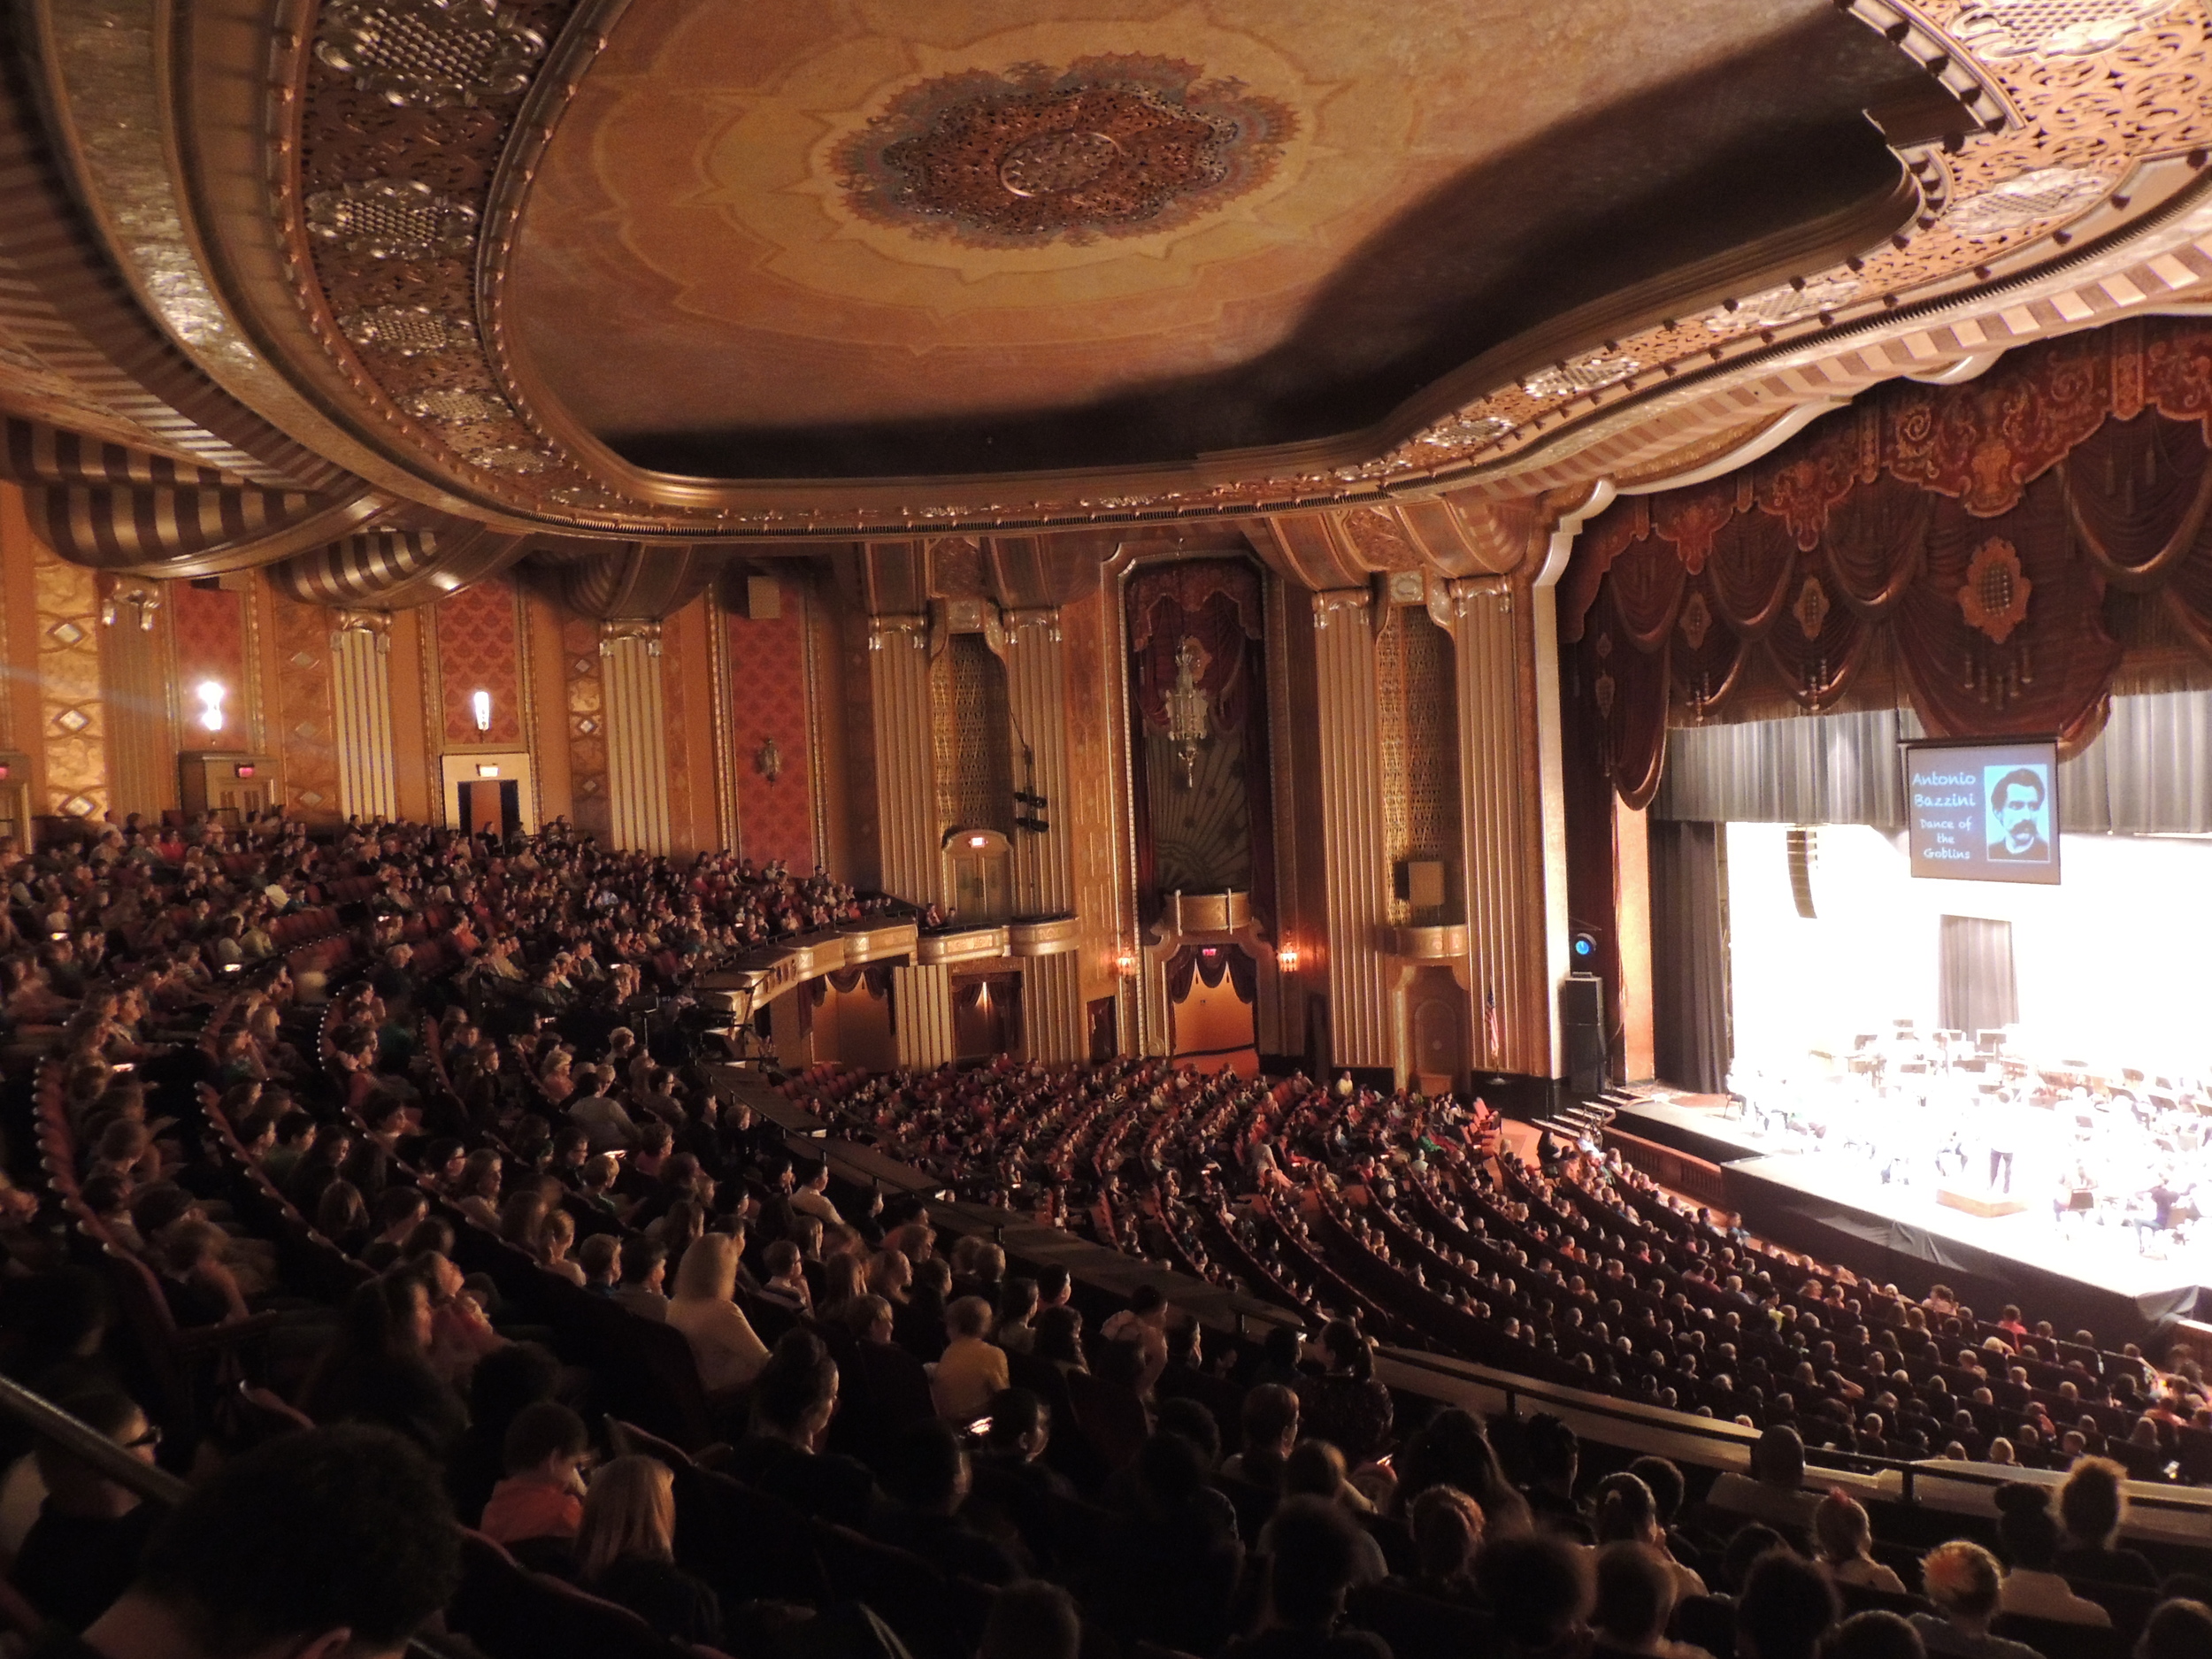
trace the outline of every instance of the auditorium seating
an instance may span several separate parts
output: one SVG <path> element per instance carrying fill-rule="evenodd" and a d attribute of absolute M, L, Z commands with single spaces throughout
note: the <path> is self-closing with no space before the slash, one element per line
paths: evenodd
<path fill-rule="evenodd" d="M 363 1242 L 326 1236 L 273 1148 L 253 1083 L 370 1148 L 393 1094 L 405 1102 L 392 1153 L 342 1170 L 421 1193 L 457 1267 L 507 1335 L 548 1343 L 609 1454 L 653 1456 L 673 1471 L 676 1561 L 719 1595 L 735 1652 L 760 1632 L 737 1612 L 766 1601 L 822 1612 L 864 1604 L 923 1659 L 972 1655 L 996 1592 L 868 1532 L 810 1516 L 717 1466 L 748 1421 L 744 1394 L 710 1392 L 680 1329 L 553 1270 L 546 1248 L 430 1164 L 434 1141 L 503 1159 L 505 1196 L 542 1181 L 579 1239 L 681 1245 L 672 1220 L 750 1224 L 749 1271 L 772 1233 L 797 1230 L 785 1141 L 730 1105 L 718 1112 L 669 1034 L 640 1064 L 680 1063 L 667 1146 L 639 1142 L 608 1203 L 592 1200 L 555 1149 L 567 1109 L 541 1081 L 540 1049 L 572 1041 L 581 1064 L 601 1057 L 629 979 L 569 955 L 586 938 L 674 999 L 715 950 L 686 962 L 574 907 L 589 883 L 564 899 L 493 873 L 487 848 L 397 830 L 379 848 L 296 849 L 290 877 L 319 868 L 317 903 L 272 917 L 249 892 L 224 895 L 268 932 L 270 952 L 225 974 L 187 906 L 167 907 L 172 933 L 135 963 L 127 938 L 120 984 L 169 987 L 139 1020 L 88 997 L 19 1081 L 44 1203 L 42 1224 L 8 1246 L 31 1274 L 71 1259 L 98 1264 L 120 1317 L 110 1341 L 174 1457 L 232 1433 L 242 1381 L 280 1421 L 306 1394 L 314 1356 L 378 1276 Z M 1978 1381 L 1957 1354 L 1999 1337 L 2024 1370 L 1970 1409 L 1993 1436 L 2062 1408 L 2097 1419 L 2101 1449 L 2121 1450 L 2148 1399 L 2149 1374 L 2133 1356 L 1932 1310 L 1733 1232 L 1612 1158 L 1573 1152 L 1545 1168 L 1517 1157 L 1494 1110 L 1280 1078 L 1202 1077 L 1153 1057 L 1054 1069 L 1002 1057 L 980 1066 L 880 1076 L 826 1064 L 782 1079 L 783 1096 L 837 1139 L 868 1144 L 971 1202 L 1030 1217 L 1282 1307 L 1307 1325 L 1343 1317 L 1396 1349 L 1450 1356 L 1590 1394 L 1801 1430 L 1816 1448 L 1871 1466 L 1920 1451 L 1896 1421 L 1870 1446 L 1853 1386 L 1969 1398 Z M 1111 1594 L 1109 1544 L 1144 1502 L 1145 1451 L 1175 1405 L 1201 1402 L 1233 1451 L 1246 1391 L 1270 1363 L 1257 1340 L 1223 1340 L 1229 1375 L 1171 1363 L 1153 1399 L 1141 1398 L 1098 1326 L 1115 1298 L 1087 1286 L 1088 1367 L 1010 1349 L 1007 1375 L 1050 1409 L 1047 1463 L 1071 1486 L 1039 1502 L 1030 1565 L 1089 1597 Z M 471 1531 L 447 1625 L 494 1659 L 608 1653 L 652 1659 L 680 1650 L 646 1622 Z M 111 1125 L 135 1111 L 157 1125 L 164 1164 L 131 1198 L 171 1182 L 274 1274 L 244 1318 L 203 1321 L 151 1240 L 87 1197 Z M 931 1406 L 918 1355 L 878 1366 L 832 1309 L 808 1317 L 744 1282 L 735 1299 L 763 1341 L 812 1329 L 843 1373 L 826 1447 L 882 1476 Z M 1409 1656 L 1490 1651 L 1487 1616 L 1411 1589 L 1413 1539 L 1373 1469 L 1384 1510 L 1360 1522 L 1397 1578 L 1353 1593 L 1348 1616 Z M 838 1186 L 835 1249 L 874 1248 L 913 1209 L 871 1217 L 868 1193 Z M 1216 1473 L 1210 1483 L 1249 1553 L 1278 1500 L 1272 1488 Z M 2020 1624 L 2047 1659 L 2117 1659 L 2116 1639 Z M 803 887 L 778 875 L 737 883 L 729 917 L 772 918 Z M 454 1066 L 491 1033 L 504 1043 L 499 1087 L 471 1094 Z M 2140 1627 L 2155 1596 L 2143 1587 L 2084 1586 L 2126 1632 Z M 608 891 L 634 896 L 669 877 L 634 860 L 596 869 Z M 1402 1453 L 1438 1401 L 1407 1395 L 1381 1450 Z M 2164 1423 L 2184 1480 L 2203 1475 L 2202 1430 Z M 637 1123 L 657 1125 L 639 1071 L 613 1086 Z M 972 1254 L 956 1257 L 953 1294 L 994 1291 Z M 478 938 L 516 941 L 519 979 L 497 972 Z M 1256 1617 L 1265 1582 L 1248 1568 L 1233 1617 Z M 1705 1617 L 1726 1634 L 1727 1604 L 1683 1609 L 1683 1636 Z M 1818 1360 L 1826 1375 L 1785 1404 L 1794 1367 Z M 1157 1651 L 1092 1629 L 1100 1653 Z M 383 953 L 396 941 L 418 952 L 397 974 Z M 362 1078 L 346 1052 L 366 1042 L 376 1056 Z M 321 1001 L 295 995 L 309 974 L 326 976 Z M 1520 1425 L 1496 1425 L 1509 1463 Z M 751 948 L 733 924 L 720 948 Z"/>

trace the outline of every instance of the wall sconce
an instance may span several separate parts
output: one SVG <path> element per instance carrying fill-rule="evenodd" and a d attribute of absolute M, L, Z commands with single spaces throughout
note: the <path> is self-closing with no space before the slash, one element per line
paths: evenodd
<path fill-rule="evenodd" d="M 195 695 L 202 708 L 196 719 L 201 726 L 210 733 L 219 733 L 225 726 L 224 703 L 227 695 L 225 687 L 216 681 L 207 680 L 200 683 L 195 689 Z"/>
<path fill-rule="evenodd" d="M 492 698 L 488 690 L 479 689 L 471 694 L 471 703 L 474 725 L 480 733 L 488 733 L 490 727 L 492 714 Z"/>
<path fill-rule="evenodd" d="M 782 769 L 780 752 L 772 735 L 764 734 L 753 757 L 754 771 L 772 786 L 779 779 Z"/>
<path fill-rule="evenodd" d="M 1297 972 L 1300 961 L 1300 952 L 1295 943 L 1286 941 L 1277 950 L 1277 960 L 1279 970 L 1285 974 L 1293 974 Z"/>
<path fill-rule="evenodd" d="M 1116 956 L 1115 964 L 1118 974 L 1125 979 L 1133 979 L 1136 975 L 1138 964 L 1135 952 L 1125 947 Z"/>
<path fill-rule="evenodd" d="M 100 614 L 102 625 L 111 627 L 117 625 L 121 608 L 127 605 L 133 610 L 138 627 L 142 631 L 153 631 L 161 602 L 157 590 L 143 586 L 115 588 L 103 599 Z"/>

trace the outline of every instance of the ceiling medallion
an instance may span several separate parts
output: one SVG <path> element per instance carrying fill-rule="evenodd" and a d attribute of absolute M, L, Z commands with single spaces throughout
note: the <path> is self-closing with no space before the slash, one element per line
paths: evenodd
<path fill-rule="evenodd" d="M 320 19 L 314 54 L 328 69 L 351 79 L 357 89 L 381 97 L 395 106 L 439 109 L 476 103 L 480 97 L 512 96 L 525 89 L 547 44 L 545 34 L 524 25 L 519 13 L 494 0 L 331 0 Z"/>
<path fill-rule="evenodd" d="M 1955 36 L 1978 58 L 1992 61 L 2021 57 L 2088 56 L 2109 50 L 2142 27 L 2173 9 L 2177 0 L 1984 0 L 1966 10 L 1951 27 Z"/>
<path fill-rule="evenodd" d="M 855 211 L 866 219 L 979 247 L 1029 246 L 1057 239 L 1077 243 L 1171 229 L 1252 190 L 1272 174 L 1296 121 L 1288 108 L 1233 81 L 1201 81 L 1198 65 L 1162 57 L 1112 56 L 1079 59 L 1062 73 L 1027 64 L 997 73 L 979 70 L 939 77 L 910 88 L 837 149 L 833 160 L 838 180 Z"/>
<path fill-rule="evenodd" d="M 1713 333 L 1725 333 L 1746 327 L 1776 327 L 1846 305 L 1858 295 L 1862 285 L 1856 278 L 1832 275 L 1805 282 L 1801 286 L 1786 283 L 1739 300 L 1732 310 L 1724 307 L 1705 314 L 1705 326 Z"/>
<path fill-rule="evenodd" d="M 1948 227 L 1967 240 L 1988 240 L 2032 224 L 2080 212 L 2105 196 L 2110 182 L 2101 173 L 2078 168 L 2049 167 L 2022 173 L 1956 203 L 1947 219 Z"/>
<path fill-rule="evenodd" d="M 425 306 L 382 305 L 349 311 L 337 319 L 340 328 L 356 346 L 382 349 L 404 358 L 475 343 L 476 331 L 472 319 L 443 315 Z"/>
<path fill-rule="evenodd" d="M 378 259 L 423 259 L 440 253 L 465 254 L 472 250 L 477 213 L 472 207 L 439 196 L 423 183 L 387 179 L 349 184 L 335 189 L 314 192 L 305 201 L 308 232 L 349 252 Z"/>
<path fill-rule="evenodd" d="M 1540 370 L 1523 378 L 1521 384 L 1527 395 L 1541 398 L 1555 398 L 1589 391 L 1617 383 L 1634 373 L 1644 365 L 1632 357 L 1599 353 Z"/>

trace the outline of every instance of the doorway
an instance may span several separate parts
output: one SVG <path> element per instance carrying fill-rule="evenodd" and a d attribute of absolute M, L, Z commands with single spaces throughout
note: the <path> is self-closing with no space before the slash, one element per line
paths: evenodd
<path fill-rule="evenodd" d="M 1020 976 L 1007 972 L 956 980 L 952 984 L 956 1058 L 962 1060 L 984 1059 L 1018 1052 L 1022 1041 Z"/>
<path fill-rule="evenodd" d="M 503 841 L 519 831 L 522 823 L 519 780 L 506 779 L 463 781 L 458 787 L 460 812 L 458 826 L 472 835 L 495 833 Z"/>

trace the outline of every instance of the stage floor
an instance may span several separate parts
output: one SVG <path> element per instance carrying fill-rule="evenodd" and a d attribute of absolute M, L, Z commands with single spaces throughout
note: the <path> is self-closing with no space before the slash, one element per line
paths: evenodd
<path fill-rule="evenodd" d="M 2018 1214 L 1985 1219 L 1939 1203 L 1932 1178 L 1912 1186 L 1884 1185 L 1870 1162 L 1855 1153 L 1809 1151 L 1800 1136 L 1757 1134 L 1750 1119 L 1726 1119 L 1714 1097 L 1683 1096 L 1673 1102 L 1643 1101 L 1618 1107 L 1617 1127 L 1627 1133 L 1723 1165 L 1732 1205 L 1746 1213 L 1746 1226 L 1761 1233 L 1760 1217 L 1773 1216 L 1778 1194 L 1759 1194 L 1761 1186 L 1813 1201 L 1793 1207 L 1806 1218 L 1867 1242 L 2004 1287 L 2018 1285 L 2006 1298 L 2028 1305 L 2032 1279 L 2069 1281 L 2102 1297 L 2119 1298 L 2147 1319 L 2186 1309 L 2200 1286 L 2212 1286 L 2212 1244 L 2200 1243 L 2184 1251 L 2161 1240 L 2147 1255 L 2138 1248 L 2136 1229 L 2083 1217 L 2061 1226 L 2054 1221 L 2047 1190 L 2039 1184 L 2019 1188 L 2031 1207 Z M 1993 1317 L 1997 1310 L 1976 1302 L 1977 1311 Z M 1970 1169 L 1963 1185 L 1978 1191 Z"/>

